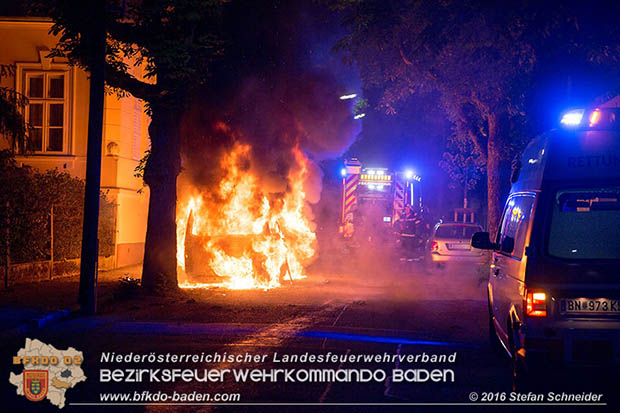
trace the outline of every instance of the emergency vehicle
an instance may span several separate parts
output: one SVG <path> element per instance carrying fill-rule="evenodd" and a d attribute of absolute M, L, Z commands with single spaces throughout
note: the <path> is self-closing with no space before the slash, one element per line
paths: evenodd
<path fill-rule="evenodd" d="M 341 170 L 342 180 L 341 205 L 341 232 L 345 238 L 351 238 L 355 233 L 369 229 L 375 230 L 382 227 L 391 229 L 395 222 L 403 219 L 407 210 L 422 208 L 421 183 L 421 178 L 412 171 L 392 171 L 387 168 L 375 167 L 364 167 L 356 157 L 345 161 L 345 167 Z"/>
<path fill-rule="evenodd" d="M 608 367 L 620 364 L 620 107 L 600 107 L 568 113 L 562 120 L 563 127 L 537 137 L 526 148 L 512 178 L 513 185 L 506 203 L 498 231 L 491 240 L 487 232 L 478 232 L 472 238 L 472 247 L 494 251 L 488 287 L 489 328 L 491 344 L 495 347 L 503 347 L 512 358 L 515 387 L 526 386 L 530 378 L 546 378 L 543 367 L 551 363 Z M 602 370 L 591 378 L 601 378 Z"/>

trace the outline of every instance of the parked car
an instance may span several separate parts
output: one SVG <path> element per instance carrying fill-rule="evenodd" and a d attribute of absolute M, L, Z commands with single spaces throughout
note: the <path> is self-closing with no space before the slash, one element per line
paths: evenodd
<path fill-rule="evenodd" d="M 467 262 L 484 263 L 485 253 L 482 249 L 471 248 L 471 238 L 474 233 L 484 231 L 481 225 L 473 223 L 446 223 L 440 222 L 434 228 L 428 243 L 428 263 L 436 268 L 440 268 L 447 263 Z"/>
<path fill-rule="evenodd" d="M 515 388 L 526 386 L 529 378 L 542 376 L 532 374 L 550 365 L 594 365 L 601 369 L 615 366 L 615 375 L 609 377 L 615 381 L 620 360 L 620 124 L 620 108 L 602 108 L 587 112 L 581 122 L 573 122 L 573 127 L 551 131 L 533 140 L 525 150 L 521 160 L 513 172 L 511 192 L 506 202 L 498 231 L 491 242 L 488 232 L 475 233 L 472 240 L 473 247 L 493 250 L 493 255 L 488 287 L 489 328 L 491 344 L 496 348 L 501 345 L 510 356 Z"/>

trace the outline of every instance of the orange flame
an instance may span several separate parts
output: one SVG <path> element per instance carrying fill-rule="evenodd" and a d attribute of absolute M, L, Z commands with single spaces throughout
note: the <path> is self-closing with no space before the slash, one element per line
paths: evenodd
<path fill-rule="evenodd" d="M 314 256 L 316 239 L 304 190 L 304 184 L 308 175 L 308 160 L 298 148 L 292 149 L 296 164 L 288 175 L 289 186 L 285 193 L 274 195 L 261 188 L 258 178 L 247 167 L 251 149 L 250 145 L 236 144 L 231 152 L 223 157 L 220 164 L 226 174 L 219 184 L 216 197 L 210 197 L 196 190 L 194 194 L 179 202 L 177 217 L 177 262 L 188 275 L 188 280 L 180 284 L 180 288 L 204 288 L 212 286 L 221 286 L 233 289 L 270 288 L 278 287 L 283 280 L 292 280 L 304 278 L 304 265 Z M 192 253 L 196 250 L 206 258 L 198 265 L 191 263 L 195 268 L 187 268 L 186 257 L 190 251 L 186 251 L 187 239 L 192 240 Z M 190 272 L 207 274 L 210 281 L 203 282 L 189 277 Z M 185 233 L 191 227 L 191 234 Z"/>

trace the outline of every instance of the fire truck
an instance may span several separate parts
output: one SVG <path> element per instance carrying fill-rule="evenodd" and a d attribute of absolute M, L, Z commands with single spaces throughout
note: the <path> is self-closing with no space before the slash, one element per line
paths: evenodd
<path fill-rule="evenodd" d="M 376 235 L 381 227 L 391 233 L 393 225 L 400 220 L 405 218 L 407 211 L 418 210 L 422 209 L 421 178 L 411 170 L 397 171 L 379 167 L 364 167 L 357 158 L 345 159 L 345 164 L 341 171 L 342 179 L 341 206 L 341 220 L 340 231 L 346 239 L 365 232 Z"/>

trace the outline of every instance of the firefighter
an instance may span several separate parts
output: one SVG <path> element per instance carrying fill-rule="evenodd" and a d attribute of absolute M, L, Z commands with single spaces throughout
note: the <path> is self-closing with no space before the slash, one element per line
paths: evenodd
<path fill-rule="evenodd" d="M 354 231 L 353 216 L 353 212 L 352 214 L 351 212 L 346 215 L 345 220 L 343 231 L 343 234 L 345 238 L 351 238 L 353 235 Z"/>
<path fill-rule="evenodd" d="M 423 250 L 425 243 L 424 221 L 421 214 L 408 205 L 405 209 L 404 214 L 404 218 L 398 222 L 398 227 L 400 234 L 401 245 L 408 256 L 413 256 L 417 257 L 423 254 Z"/>
<path fill-rule="evenodd" d="M 403 213 L 403 218 L 399 222 L 399 233 L 401 245 L 405 251 L 407 255 L 412 251 L 413 243 L 415 236 L 415 229 L 413 223 L 414 213 L 413 209 L 408 205 Z"/>
<path fill-rule="evenodd" d="M 411 205 L 407 205 L 405 208 L 404 216 L 406 220 L 409 220 L 415 217 L 415 212 L 412 206 Z"/>
<path fill-rule="evenodd" d="M 420 211 L 421 221 L 419 230 L 419 234 L 424 241 L 425 244 L 431 236 L 433 224 L 431 215 L 429 211 L 425 208 L 421 208 Z"/>

